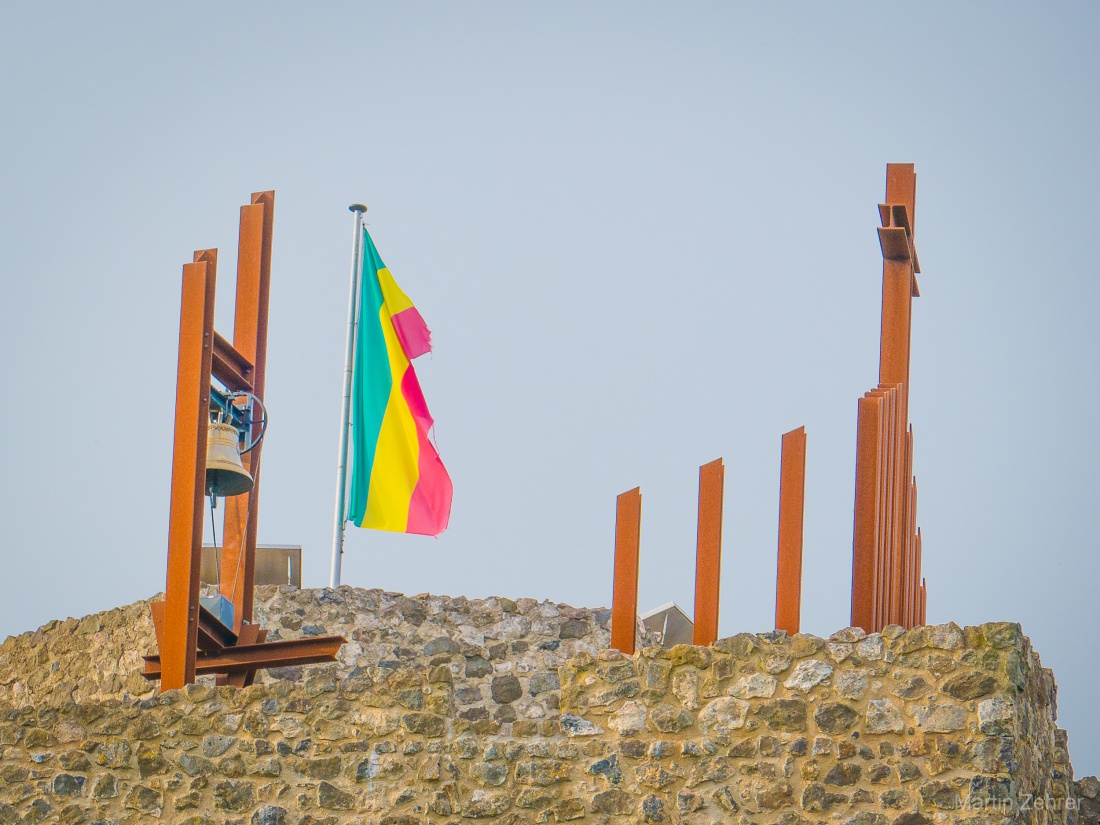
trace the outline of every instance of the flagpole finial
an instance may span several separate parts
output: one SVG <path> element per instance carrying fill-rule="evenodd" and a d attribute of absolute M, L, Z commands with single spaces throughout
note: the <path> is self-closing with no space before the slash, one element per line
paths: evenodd
<path fill-rule="evenodd" d="M 367 211 L 368 207 L 362 204 L 358 203 L 354 203 L 349 206 L 349 211 L 359 213 L 363 213 Z"/>

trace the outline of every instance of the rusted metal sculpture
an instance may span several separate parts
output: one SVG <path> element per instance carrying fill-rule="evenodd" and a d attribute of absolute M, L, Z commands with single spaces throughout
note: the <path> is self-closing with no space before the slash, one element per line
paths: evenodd
<path fill-rule="evenodd" d="M 806 432 L 804 426 L 782 435 L 777 572 L 777 585 L 775 627 L 792 635 L 800 631 L 800 619 L 803 544 L 806 443 Z"/>
<path fill-rule="evenodd" d="M 637 616 L 637 600 L 640 536 L 641 498 L 640 488 L 635 488 L 619 495 L 617 499 L 615 536 L 615 549 L 611 627 L 611 647 L 627 654 L 634 654 Z"/>
<path fill-rule="evenodd" d="M 700 467 L 697 537 L 696 575 L 693 626 L 693 644 L 698 645 L 711 645 L 718 637 L 724 482 L 724 463 L 720 458 Z"/>
<path fill-rule="evenodd" d="M 879 385 L 858 401 L 855 505 L 854 510 L 851 624 L 873 633 L 892 623 L 909 628 L 925 623 L 926 617 L 926 586 L 921 573 L 921 537 L 916 525 L 917 491 L 913 470 L 913 432 L 908 423 L 912 298 L 920 296 L 916 275 L 921 271 L 913 240 L 916 180 L 913 164 L 888 164 L 885 203 L 879 205 L 880 224 L 878 231 L 883 260 L 883 279 Z"/>
<path fill-rule="evenodd" d="M 223 569 L 234 574 L 222 576 L 221 589 L 235 610 L 233 627 L 226 626 L 200 604 L 200 567 L 206 480 L 207 433 L 210 422 L 212 377 L 230 392 L 245 391 L 262 400 L 266 362 L 267 326 L 274 191 L 253 194 L 251 204 L 242 206 L 233 345 L 213 330 L 217 250 L 200 250 L 183 270 L 167 568 L 165 601 L 151 605 L 159 654 L 145 657 L 144 677 L 159 680 L 162 691 L 194 683 L 197 674 L 219 673 L 219 684 L 250 685 L 258 668 L 332 661 L 344 639 L 338 636 L 274 642 L 265 642 L 266 632 L 252 621 L 257 511 L 260 474 L 258 446 L 245 456 L 247 469 L 256 483 L 250 493 L 227 499 Z"/>

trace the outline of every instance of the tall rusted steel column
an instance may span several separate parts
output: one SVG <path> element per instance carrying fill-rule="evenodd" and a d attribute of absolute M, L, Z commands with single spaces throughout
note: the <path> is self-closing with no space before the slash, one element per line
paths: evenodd
<path fill-rule="evenodd" d="M 262 401 L 265 387 L 274 191 L 253 193 L 250 205 L 241 206 L 233 348 L 252 364 L 252 393 Z M 243 622 L 251 622 L 253 617 L 255 550 L 257 535 L 261 442 L 241 459 L 256 483 L 249 493 L 227 498 L 220 586 L 221 593 L 235 605 L 235 630 L 239 632 Z"/>
<path fill-rule="evenodd" d="M 700 467 L 699 478 L 699 495 L 693 641 L 695 645 L 711 645 L 718 637 L 724 478 L 724 463 L 720 458 Z"/>
<path fill-rule="evenodd" d="M 782 443 L 776 609 L 776 629 L 786 631 L 791 635 L 799 632 L 802 572 L 806 440 L 805 426 L 782 435 Z"/>
<path fill-rule="evenodd" d="M 615 538 L 615 550 L 611 630 L 611 647 L 627 654 L 634 654 L 637 617 L 637 601 L 640 535 L 641 494 L 639 487 L 621 494 L 617 498 Z"/>
<path fill-rule="evenodd" d="M 858 400 L 857 427 L 857 446 L 855 508 L 854 514 L 851 625 L 872 633 L 876 625 L 876 610 L 879 598 L 878 587 L 880 561 L 878 557 L 881 467 L 882 398 L 869 393 Z"/>
<path fill-rule="evenodd" d="M 915 540 L 916 501 L 912 481 L 912 431 L 908 423 L 912 310 L 912 298 L 920 295 L 916 275 L 920 270 L 913 241 L 916 181 L 913 164 L 888 164 L 885 203 L 879 205 L 880 223 L 878 231 L 883 263 L 879 388 L 868 395 L 882 397 L 882 423 L 875 446 L 875 429 L 861 420 L 857 436 L 857 476 L 853 540 L 853 577 L 852 622 L 869 631 L 880 630 L 887 622 L 911 626 L 918 620 L 918 552 Z M 877 445 L 879 482 L 876 486 L 867 479 Z M 873 554 L 869 537 L 872 509 L 877 514 Z M 865 585 L 869 577 L 874 582 L 869 600 Z M 861 416 L 868 405 L 861 401 Z"/>
<path fill-rule="evenodd" d="M 195 262 L 183 266 L 180 327 L 169 526 L 168 556 L 164 610 L 164 630 L 161 648 L 161 690 L 177 689 L 194 682 L 195 676 L 207 438 L 209 423 L 209 401 L 217 254 L 215 249 L 195 252 Z"/>

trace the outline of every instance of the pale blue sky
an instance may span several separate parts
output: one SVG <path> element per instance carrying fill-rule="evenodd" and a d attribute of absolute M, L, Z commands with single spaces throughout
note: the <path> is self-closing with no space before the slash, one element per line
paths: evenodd
<path fill-rule="evenodd" d="M 673 600 L 691 610 L 697 465 L 721 455 L 727 464 L 722 634 L 772 627 L 780 433 L 804 424 L 809 432 L 803 629 L 825 635 L 848 623 L 856 398 L 876 383 L 881 263 L 875 232 L 887 161 L 915 162 L 919 176 L 916 239 L 924 271 L 913 320 L 912 408 L 931 622 L 1019 620 L 1060 683 L 1060 714 L 1079 776 L 1100 771 L 1100 719 L 1093 711 L 1100 647 L 1096 631 L 1097 359 L 1095 262 L 1098 8 L 1095 4 L 634 4 L 6 4 L 0 7 L 0 231 L 5 255 L 0 270 L 0 556 L 5 572 L 0 637 L 146 597 L 163 588 L 180 269 L 196 247 L 220 248 L 218 330 L 230 333 L 238 207 L 260 188 L 277 190 L 261 542 L 304 545 L 306 585 L 326 583 L 351 235 L 350 201 L 364 201 L 378 250 L 434 330 L 435 354 L 417 365 L 456 491 L 451 529 L 438 540 L 349 531 L 344 582 L 406 592 L 547 597 L 584 606 L 610 602 L 614 495 L 639 483 L 643 490 L 641 608 Z"/>

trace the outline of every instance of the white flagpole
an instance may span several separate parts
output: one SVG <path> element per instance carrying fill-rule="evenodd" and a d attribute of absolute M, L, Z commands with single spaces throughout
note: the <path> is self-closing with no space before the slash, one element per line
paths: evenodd
<path fill-rule="evenodd" d="M 355 224 L 354 247 L 349 296 L 348 325 L 346 350 L 337 478 L 337 486 L 331 567 L 330 586 L 335 587 L 340 585 L 345 519 L 346 487 L 348 440 L 350 424 L 350 408 L 355 340 L 356 315 L 361 272 L 361 247 L 363 216 L 368 207 L 358 203 L 349 206 L 349 210 L 355 213 Z"/>

